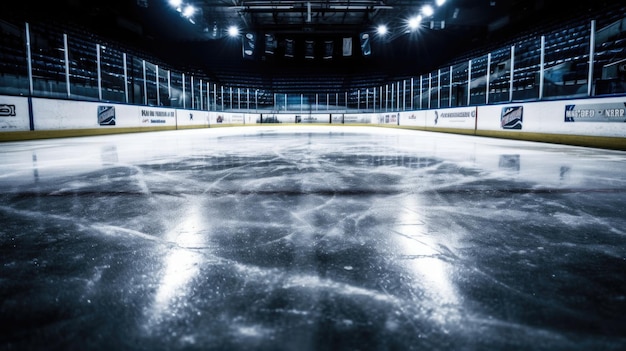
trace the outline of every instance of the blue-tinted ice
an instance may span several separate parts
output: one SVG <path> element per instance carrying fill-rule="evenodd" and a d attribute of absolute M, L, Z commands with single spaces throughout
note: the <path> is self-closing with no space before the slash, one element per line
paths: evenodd
<path fill-rule="evenodd" d="M 209 129 L 1 143 L 0 156 L 0 344 L 4 350 L 620 350 L 626 350 L 626 152 L 374 127 L 276 126 Z"/>

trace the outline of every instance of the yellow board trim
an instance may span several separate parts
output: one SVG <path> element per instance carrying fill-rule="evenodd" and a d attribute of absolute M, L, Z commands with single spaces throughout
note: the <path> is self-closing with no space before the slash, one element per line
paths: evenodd
<path fill-rule="evenodd" d="M 276 123 L 274 124 L 215 124 L 207 125 L 171 126 L 119 128 L 80 129 L 33 131 L 0 132 L 0 142 L 72 137 L 92 136 L 129 133 L 148 132 L 174 130 L 212 128 L 254 126 L 333 126 L 339 127 L 344 126 L 361 126 L 394 128 L 456 134 L 468 135 L 537 142 L 599 148 L 626 151 L 626 138 L 620 137 L 610 137 L 560 134 L 483 130 L 452 128 L 439 128 L 382 124 L 353 123 L 347 124 L 315 123 Z"/>

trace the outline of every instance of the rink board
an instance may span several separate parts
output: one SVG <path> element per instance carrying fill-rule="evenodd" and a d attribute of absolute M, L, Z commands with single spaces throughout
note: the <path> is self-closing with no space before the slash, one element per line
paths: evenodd
<path fill-rule="evenodd" d="M 482 106 L 471 106 L 413 111 L 366 113 L 257 113 L 205 111 L 122 104 L 8 96 L 0 96 L 0 140 L 20 140 L 32 138 L 89 135 L 128 132 L 261 124 L 367 124 L 375 126 L 405 127 L 433 131 L 506 138 L 626 149 L 626 97 L 616 97 L 511 103 Z"/>

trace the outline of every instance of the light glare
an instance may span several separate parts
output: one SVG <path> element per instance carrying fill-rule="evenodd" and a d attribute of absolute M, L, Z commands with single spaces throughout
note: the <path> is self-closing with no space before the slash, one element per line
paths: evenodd
<path fill-rule="evenodd" d="M 239 29 L 235 26 L 230 26 L 228 29 L 228 34 L 232 37 L 238 36 L 239 34 Z"/>
<path fill-rule="evenodd" d="M 169 3 L 172 7 L 177 8 L 181 6 L 182 2 L 182 0 L 169 0 Z"/>
<path fill-rule="evenodd" d="M 387 27 L 384 25 L 379 25 L 377 29 L 378 34 L 383 35 L 385 35 L 387 32 Z"/>
<path fill-rule="evenodd" d="M 420 24 L 422 19 L 423 18 L 419 15 L 410 19 L 408 23 L 410 29 L 416 29 Z"/>
<path fill-rule="evenodd" d="M 183 16 L 187 17 L 187 18 L 191 17 L 195 13 L 195 9 L 193 6 L 189 5 L 187 5 L 184 9 L 183 13 L 182 11 Z"/>
<path fill-rule="evenodd" d="M 422 12 L 426 18 L 427 17 L 432 16 L 434 12 L 434 11 L 431 5 L 426 5 L 422 7 Z"/>

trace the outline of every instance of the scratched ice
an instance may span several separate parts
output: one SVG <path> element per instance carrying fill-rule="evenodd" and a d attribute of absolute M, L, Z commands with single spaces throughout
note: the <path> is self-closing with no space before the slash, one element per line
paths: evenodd
<path fill-rule="evenodd" d="M 0 321 L 4 325 L 0 340 L 7 350 L 81 349 L 104 350 L 617 350 L 626 348 L 626 152 L 373 127 L 275 126 L 211 129 L 0 143 Z"/>

